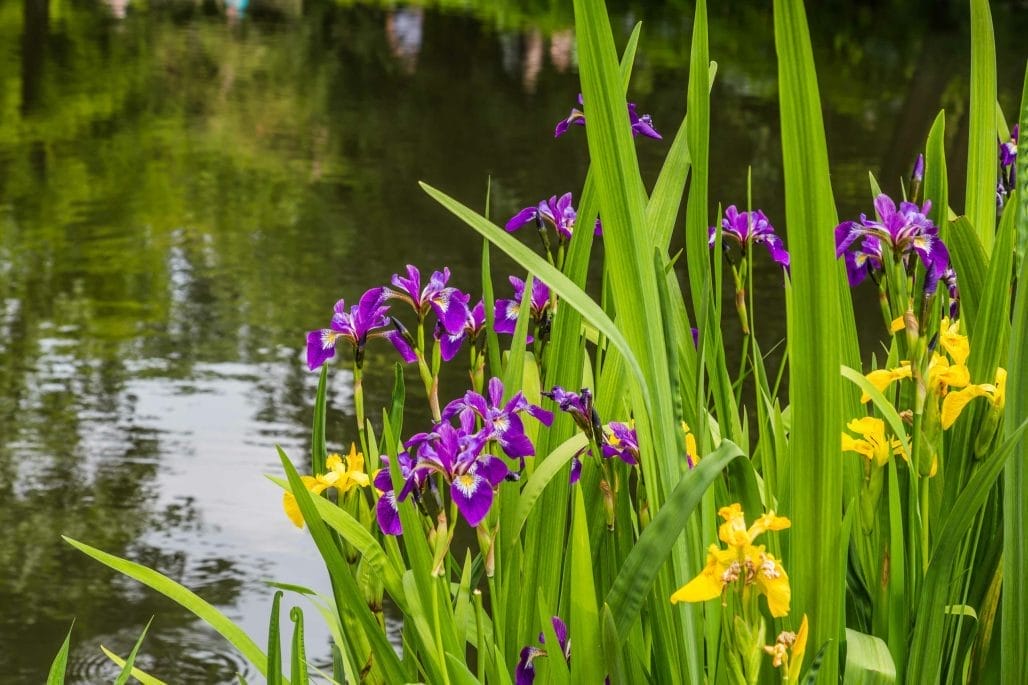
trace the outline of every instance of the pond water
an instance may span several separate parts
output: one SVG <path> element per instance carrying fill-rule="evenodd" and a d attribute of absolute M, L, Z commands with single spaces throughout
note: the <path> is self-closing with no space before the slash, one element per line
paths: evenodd
<path fill-rule="evenodd" d="M 552 127 L 571 108 L 578 90 L 570 10 L 564 3 L 447 1 L 409 8 L 324 0 L 162 1 L 26 0 L 0 3 L 0 672 L 9 683 L 40 683 L 73 618 L 72 683 L 110 682 L 117 671 L 98 650 L 101 643 L 124 655 L 151 616 L 157 615 L 137 663 L 168 682 L 232 682 L 238 670 L 254 683 L 256 676 L 224 641 L 175 606 L 64 545 L 63 534 L 156 568 L 197 591 L 265 642 L 271 579 L 323 589 L 328 585 L 311 542 L 282 515 L 279 490 L 261 474 L 281 472 L 274 446 L 281 445 L 304 472 L 316 376 L 303 364 L 304 331 L 324 325 L 337 298 L 351 300 L 411 262 L 426 270 L 450 265 L 457 286 L 478 292 L 481 242 L 416 187 L 422 179 L 479 208 L 491 177 L 493 217 L 500 224 L 522 207 L 581 186 L 587 163 L 581 130 L 553 141 Z M 967 43 L 962 4 L 882 2 L 856 9 L 829 2 L 811 18 L 840 215 L 870 211 L 867 169 L 896 193 L 938 109 L 947 108 L 948 149 L 958 169 L 966 136 Z M 711 55 L 720 62 L 712 107 L 712 202 L 745 204 L 746 168 L 752 168 L 754 202 L 783 228 L 774 53 L 770 16 L 763 3 L 712 3 Z M 622 43 L 636 20 L 645 22 L 630 95 L 667 138 L 637 142 L 644 173 L 651 183 L 684 110 L 692 7 L 673 0 L 665 3 L 612 2 L 614 30 Z M 1014 6 L 996 5 L 1002 105 L 1012 114 L 1024 59 L 1004 59 L 1028 21 Z M 784 312 L 775 266 L 758 256 L 756 293 L 766 349 L 783 336 Z M 353 437 L 350 380 L 342 365 L 331 376 L 329 447 L 343 450 Z M 388 392 L 392 357 L 380 347 L 368 355 L 368 407 L 380 406 Z M 308 610 L 308 648 L 322 663 L 328 654 L 328 636 Z M 860 293 L 865 302 L 867 340 L 881 334 L 871 291 Z M 443 389 L 443 397 L 464 391 L 456 373 Z M 493 272 L 501 277 L 513 267 L 497 258 Z"/>

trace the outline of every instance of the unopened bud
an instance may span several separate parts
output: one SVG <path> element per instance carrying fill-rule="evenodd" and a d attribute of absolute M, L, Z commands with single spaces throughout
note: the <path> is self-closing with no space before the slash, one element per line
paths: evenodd
<path fill-rule="evenodd" d="M 356 576 L 359 588 L 366 603 L 373 613 L 378 613 L 382 611 L 384 591 L 383 576 L 380 570 L 365 557 L 361 557 L 357 567 Z"/>

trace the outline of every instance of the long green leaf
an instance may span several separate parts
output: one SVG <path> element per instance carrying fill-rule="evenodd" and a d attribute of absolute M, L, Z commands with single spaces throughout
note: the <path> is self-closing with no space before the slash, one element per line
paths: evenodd
<path fill-rule="evenodd" d="M 167 685 L 165 682 L 143 671 L 136 667 L 132 667 L 129 674 L 143 685 Z M 104 655 L 119 667 L 124 667 L 127 661 L 106 647 L 101 644 L 100 648 Z"/>
<path fill-rule="evenodd" d="M 134 661 L 149 629 L 153 621 L 153 616 L 144 627 L 123 665 L 122 670 L 114 682 L 114 685 L 125 685 L 132 674 Z"/>
<path fill-rule="evenodd" d="M 419 184 L 425 192 L 512 258 L 516 262 L 540 278 L 567 304 L 582 314 L 583 318 L 602 332 L 628 361 L 629 366 L 640 385 L 646 387 L 645 377 L 625 338 L 607 315 L 584 291 L 548 262 L 505 231 L 464 205 L 442 192 L 421 181 Z"/>
<path fill-rule="evenodd" d="M 694 510 L 699 504 L 708 487 L 716 480 L 730 461 L 744 454 L 735 444 L 725 440 L 717 450 L 700 461 L 699 465 L 683 476 L 664 505 L 642 533 L 623 564 L 605 600 L 611 611 L 618 634 L 627 634 L 637 618 L 654 579 L 668 557 L 672 548 Z"/>
<path fill-rule="evenodd" d="M 792 522 L 787 559 L 793 587 L 793 611 L 810 615 L 810 643 L 818 645 L 830 642 L 823 666 L 825 683 L 837 680 L 838 636 L 842 633 L 845 578 L 835 559 L 840 533 L 839 519 L 842 500 L 842 463 L 839 439 L 844 398 L 839 371 L 842 355 L 839 339 L 832 335 L 816 335 L 816 331 L 846 331 L 841 315 L 840 267 L 836 262 L 831 228 L 837 223 L 829 174 L 826 142 L 810 37 L 801 0 L 774 0 L 775 40 L 778 64 L 787 229 L 789 234 L 792 286 L 787 315 L 790 362 L 791 433 L 787 480 L 790 495 L 786 509 Z"/>
<path fill-rule="evenodd" d="M 575 580 L 570 586 L 570 637 L 578 644 L 590 646 L 600 644 L 600 627 L 589 537 L 582 488 L 575 488 L 570 546 L 570 577 Z M 605 676 L 602 659 L 585 657 L 571 660 L 572 683 L 601 683 Z M 555 651 L 554 658 L 561 658 Z"/>
<path fill-rule="evenodd" d="M 967 181 L 965 197 L 965 210 L 986 254 L 991 254 L 994 240 L 996 213 L 995 191 L 997 171 L 996 157 L 997 147 L 996 103 L 997 99 L 996 54 L 992 20 L 988 0 L 970 0 L 971 40 L 971 61 L 969 133 L 967 164 Z"/>
<path fill-rule="evenodd" d="M 137 563 L 117 557 L 66 536 L 61 536 L 67 543 L 103 564 L 155 590 L 194 614 L 227 640 L 252 664 L 259 670 L 262 675 L 266 675 L 267 657 L 250 637 L 237 625 L 220 611 L 191 591 L 162 574 Z"/>
<path fill-rule="evenodd" d="M 945 110 L 939 112 L 931 128 L 927 139 L 925 155 L 926 161 L 924 184 L 924 197 L 928 199 L 933 203 L 929 217 L 942 230 L 942 239 L 948 243 L 948 235 L 947 228 L 949 223 L 948 214 L 948 176 L 946 167 L 945 144 Z"/>
<path fill-rule="evenodd" d="M 62 645 L 51 664 L 47 680 L 47 685 L 63 685 L 65 678 L 68 658 L 70 647 L 70 639 L 73 625 L 70 628 Z"/>
<path fill-rule="evenodd" d="M 960 217 L 949 225 L 946 238 L 952 260 L 959 279 L 961 319 L 967 332 L 974 329 L 978 310 L 985 288 L 985 277 L 987 272 L 988 258 L 974 229 L 966 217 Z"/>
<path fill-rule="evenodd" d="M 290 680 L 298 685 L 306 685 L 308 681 L 308 672 L 304 638 L 304 622 L 302 609 L 293 606 L 290 610 L 290 618 L 294 624 L 291 646 L 291 657 Z"/>
<path fill-rule="evenodd" d="M 282 681 L 281 667 L 282 663 L 282 653 L 280 637 L 280 608 L 283 591 L 279 590 L 274 593 L 271 613 L 269 619 L 268 642 L 268 658 L 267 677 L 268 685 L 281 685 Z"/>
<path fill-rule="evenodd" d="M 1001 665 L 1002 681 L 1006 683 L 1028 683 L 1028 671 L 1023 667 L 1028 661 L 1028 640 L 1024 634 L 1028 623 L 1028 558 L 1028 440 L 1022 440 L 1005 468 L 1003 500 L 1003 580 L 1001 600 Z M 1005 424 L 1008 437 L 1012 435 L 1014 427 L 1028 420 L 1028 303 L 1028 259 L 1022 259 L 1013 314 L 1007 370 L 1007 387 L 1012 390 L 1007 401 Z M 1028 69 L 1026 69 L 1021 106 L 1017 178 L 1019 185 L 1016 224 L 1016 235 L 1028 236 L 1028 125 Z"/>

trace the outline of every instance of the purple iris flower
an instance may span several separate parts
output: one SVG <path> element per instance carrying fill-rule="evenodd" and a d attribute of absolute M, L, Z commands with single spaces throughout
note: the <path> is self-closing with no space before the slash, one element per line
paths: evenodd
<path fill-rule="evenodd" d="M 835 230 L 837 258 L 851 252 L 855 254 L 845 259 L 851 285 L 859 284 L 870 270 L 882 269 L 882 257 L 884 249 L 889 247 L 906 268 L 910 268 L 909 255 L 916 252 L 928 273 L 925 290 L 933 293 L 935 285 L 949 266 L 949 252 L 938 236 L 938 229 L 927 216 L 932 203 L 927 199 L 920 208 L 912 202 L 901 202 L 898 209 L 892 199 L 883 193 L 876 197 L 874 204 L 878 219 L 870 220 L 862 213 L 859 222 L 849 221 L 838 225 Z"/>
<path fill-rule="evenodd" d="M 470 298 L 462 293 L 456 288 L 446 286 L 450 276 L 450 269 L 444 268 L 442 272 L 434 271 L 427 285 L 422 288 L 420 271 L 414 266 L 406 265 L 408 276 L 404 278 L 398 274 L 393 275 L 391 281 L 395 289 L 386 289 L 387 297 L 400 299 L 411 305 L 421 321 L 430 310 L 434 311 L 438 319 L 449 333 L 458 333 L 462 331 L 469 315 L 467 304 Z"/>
<path fill-rule="evenodd" d="M 451 402 L 444 408 L 441 417 L 444 422 L 460 412 L 462 419 L 469 414 L 473 422 L 475 416 L 481 419 L 489 439 L 495 439 L 509 457 L 520 459 L 523 469 L 524 458 L 535 454 L 534 447 L 524 430 L 524 426 L 519 414 L 527 413 L 546 426 L 550 426 L 553 419 L 552 413 L 528 402 L 521 391 L 517 392 L 507 403 L 503 404 L 504 387 L 500 378 L 492 377 L 488 384 L 488 399 L 482 395 L 473 391 L 468 391 L 464 396 Z"/>
<path fill-rule="evenodd" d="M 470 526 L 475 527 L 485 518 L 493 502 L 495 488 L 510 475 L 510 470 L 501 458 L 481 453 L 488 439 L 485 432 L 474 433 L 474 417 L 462 415 L 459 429 L 445 422 L 437 424 L 431 433 L 421 433 L 412 438 L 404 445 L 418 456 L 405 486 L 397 498 L 402 501 L 432 474 L 439 474 L 449 484 L 452 500 Z"/>
<path fill-rule="evenodd" d="M 516 276 L 510 276 L 508 281 L 512 284 L 514 291 L 514 299 L 500 299 L 495 302 L 494 315 L 494 325 L 497 333 L 513 334 L 524 294 L 525 282 Z M 530 299 L 531 315 L 536 322 L 541 322 L 550 305 L 550 291 L 547 285 L 537 278 L 534 280 Z"/>
<path fill-rule="evenodd" d="M 599 415 L 593 404 L 593 398 L 589 389 L 583 389 L 578 393 L 568 391 L 559 386 L 554 386 L 551 391 L 540 393 L 544 396 L 556 402 L 561 410 L 570 414 L 578 427 L 582 430 L 591 441 L 601 441 L 604 437 Z M 581 474 L 582 464 L 580 456 L 583 452 L 591 452 L 590 446 L 586 446 L 572 457 L 571 465 L 570 482 L 574 483 L 578 481 Z"/>
<path fill-rule="evenodd" d="M 515 685 L 533 685 L 535 677 L 534 659 L 548 654 L 545 649 L 530 645 L 523 648 L 520 653 L 520 658 L 515 670 Z M 570 643 L 567 627 L 563 620 L 556 616 L 552 616 L 551 621 L 558 643 L 559 649 L 566 662 L 570 663 Z M 539 642 L 545 646 L 544 633 L 539 633 Z"/>
<path fill-rule="evenodd" d="M 739 212 L 735 205 L 731 205 L 725 210 L 722 220 L 722 238 L 736 243 L 745 255 L 752 244 L 763 244 L 768 250 L 773 260 L 788 270 L 790 263 L 790 257 L 782 241 L 766 216 L 761 210 Z M 708 245 L 713 247 L 716 240 L 716 228 L 711 226 L 708 232 L 709 236 Z"/>
<path fill-rule="evenodd" d="M 355 362 L 358 368 L 362 367 L 365 346 L 369 338 L 380 337 L 388 339 L 400 353 L 406 363 L 413 363 L 417 358 L 413 349 L 401 332 L 395 328 L 384 330 L 391 324 L 386 303 L 386 288 L 378 287 L 369 290 L 361 297 L 358 304 L 346 309 L 345 302 L 341 298 L 336 304 L 329 328 L 307 332 L 307 361 L 310 371 L 318 368 L 335 354 L 335 346 L 340 338 L 349 341 L 355 349 Z"/>
<path fill-rule="evenodd" d="M 663 137 L 654 129 L 650 114 L 638 115 L 635 103 L 628 103 L 627 107 L 633 136 L 642 135 L 659 140 Z M 554 134 L 555 139 L 568 131 L 571 125 L 577 125 L 584 126 L 586 122 L 584 111 L 574 107 L 567 118 L 557 123 Z M 579 92 L 578 99 L 578 105 L 584 109 L 583 95 Z"/>
<path fill-rule="evenodd" d="M 451 333 L 442 326 L 437 326 L 435 330 L 435 337 L 439 341 L 441 357 L 444 361 L 449 361 L 455 357 L 465 339 L 469 340 L 473 346 L 485 328 L 484 301 L 480 301 L 470 310 L 464 326 L 459 332 Z M 464 295 L 468 300 L 471 296 Z"/>
<path fill-rule="evenodd" d="M 397 497 L 393 485 L 389 468 L 389 457 L 382 455 L 383 468 L 378 471 L 374 478 L 374 486 L 382 493 L 376 505 L 376 518 L 383 533 L 391 535 L 399 535 L 403 532 L 399 514 Z M 424 481 L 424 477 L 413 473 L 414 459 L 406 452 L 401 452 L 397 458 L 401 476 L 406 481 L 420 478 L 421 482 L 415 484 L 418 490 Z"/>
<path fill-rule="evenodd" d="M 616 456 L 629 465 L 637 465 L 639 457 L 639 444 L 636 430 L 623 423 L 611 421 L 609 425 L 611 433 L 605 436 L 601 449 L 605 457 L 610 458 Z"/>
<path fill-rule="evenodd" d="M 533 221 L 541 231 L 546 223 L 553 228 L 561 240 L 570 240 L 577 215 L 576 211 L 572 204 L 572 195 L 569 191 L 558 199 L 555 195 L 539 204 L 521 210 L 508 221 L 504 228 L 509 232 L 513 232 Z M 594 235 L 602 235 L 602 225 L 597 217 L 594 229 Z"/>
<path fill-rule="evenodd" d="M 1017 149 L 1019 134 L 1019 123 L 1013 127 L 1011 134 L 1011 140 L 1000 144 L 1000 165 L 1004 167 L 1009 167 L 1015 164 L 1017 153 Z"/>
<path fill-rule="evenodd" d="M 943 274 L 940 279 L 947 289 L 949 300 L 949 304 L 948 315 L 951 320 L 957 320 L 959 313 L 959 303 L 960 299 L 956 271 L 950 266 Z"/>

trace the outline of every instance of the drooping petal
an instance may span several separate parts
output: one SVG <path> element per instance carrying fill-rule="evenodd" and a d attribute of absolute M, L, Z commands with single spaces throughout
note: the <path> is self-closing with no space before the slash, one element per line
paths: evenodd
<path fill-rule="evenodd" d="M 530 222 L 534 222 L 538 214 L 537 206 L 530 206 L 521 210 L 510 219 L 505 225 L 505 230 L 512 232 L 517 230 Z"/>
<path fill-rule="evenodd" d="M 542 649 L 532 646 L 525 646 L 520 653 L 520 657 L 515 670 L 515 685 L 533 685 L 535 678 L 535 668 L 533 660 L 541 656 L 546 656 L 546 652 Z"/>
<path fill-rule="evenodd" d="M 951 427 L 969 402 L 975 398 L 988 395 L 993 386 L 987 385 L 970 385 L 958 391 L 950 392 L 943 401 L 941 412 L 941 423 L 943 430 Z"/>
<path fill-rule="evenodd" d="M 451 496 L 459 511 L 471 527 L 477 526 L 487 515 L 493 500 L 493 486 L 485 477 L 477 473 L 469 472 L 455 477 L 451 485 Z"/>
<path fill-rule="evenodd" d="M 711 545 L 708 549 L 707 563 L 704 569 L 694 578 L 671 595 L 670 599 L 671 603 L 686 602 L 700 602 L 719 597 L 724 587 L 723 576 L 735 554 L 728 553 L 727 557 L 725 551 L 718 549 L 717 545 Z"/>
<path fill-rule="evenodd" d="M 756 566 L 756 583 L 767 598 L 769 609 L 773 617 L 783 617 L 788 615 L 791 601 L 791 590 L 788 577 L 783 567 L 772 555 L 761 552 Z"/>
<path fill-rule="evenodd" d="M 406 339 L 402 333 L 396 330 L 389 330 L 382 334 L 393 346 L 397 351 L 405 363 L 413 363 L 417 361 L 417 354 Z"/>
<path fill-rule="evenodd" d="M 396 496 L 393 491 L 389 491 L 382 494 L 376 505 L 376 515 L 377 521 L 382 532 L 389 535 L 399 535 L 403 533 Z"/>
<path fill-rule="evenodd" d="M 308 367 L 312 371 L 317 369 L 335 354 L 335 344 L 339 334 L 330 329 L 321 329 L 307 332 L 306 354 Z"/>

